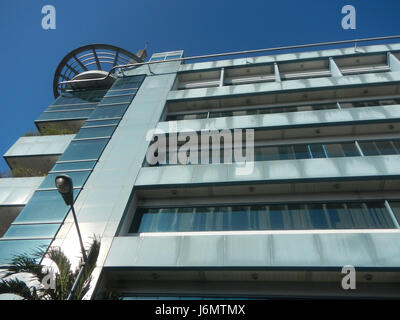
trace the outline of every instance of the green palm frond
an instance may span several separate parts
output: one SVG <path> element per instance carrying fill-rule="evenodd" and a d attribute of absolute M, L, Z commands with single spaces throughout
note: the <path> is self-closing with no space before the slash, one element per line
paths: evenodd
<path fill-rule="evenodd" d="M 59 272 L 56 276 L 56 295 L 59 300 L 65 299 L 68 295 L 68 293 L 71 289 L 74 281 L 73 276 L 71 269 L 71 264 L 69 260 L 66 256 L 61 250 L 60 248 L 51 248 L 46 256 L 56 264 Z"/>
<path fill-rule="evenodd" d="M 82 274 L 77 285 L 75 292 L 72 299 L 77 300 L 81 300 L 89 290 L 92 278 L 91 274 L 96 266 L 96 262 L 100 251 L 100 241 L 94 238 L 87 257 L 87 261 L 84 265 L 82 257 L 80 266 L 74 271 L 71 270 L 71 264 L 66 255 L 62 252 L 60 248 L 51 248 L 46 252 L 45 248 L 40 248 L 32 254 L 20 254 L 15 256 L 8 267 L 4 277 L 0 281 L 0 294 L 5 293 L 10 293 L 15 294 L 27 300 L 63 300 L 67 298 L 79 274 L 82 269 Z M 37 287 L 33 286 L 30 288 L 24 281 L 17 279 L 4 279 L 10 276 L 22 273 L 30 274 L 32 280 L 41 283 L 48 272 L 43 270 L 43 267 L 40 262 L 44 256 L 54 262 L 58 268 L 58 272 L 55 276 L 55 289 L 49 288 L 45 290 L 43 286 Z"/>
<path fill-rule="evenodd" d="M 36 290 L 35 289 L 31 290 L 24 281 L 23 281 L 16 279 L 9 279 L 5 280 L 1 280 L 0 283 L 0 294 L 8 293 L 17 295 L 21 297 L 26 300 L 38 300 L 39 298 Z"/>
<path fill-rule="evenodd" d="M 79 280 L 75 293 L 73 297 L 74 300 L 81 300 L 86 294 L 89 291 L 92 278 L 91 275 L 96 266 L 96 264 L 100 249 L 100 241 L 94 238 L 87 257 L 87 262 L 83 266 L 83 274 Z M 74 273 L 74 278 L 76 279 L 78 277 L 80 269 L 76 269 Z M 81 264 L 83 264 L 83 260 L 81 257 Z"/>
<path fill-rule="evenodd" d="M 40 281 L 42 280 L 47 273 L 43 273 L 43 268 L 40 264 L 40 260 L 42 259 L 46 252 L 46 247 L 40 247 L 31 253 L 25 253 L 14 255 L 4 274 L 4 278 L 14 274 L 23 273 L 29 273 L 31 274 Z"/>

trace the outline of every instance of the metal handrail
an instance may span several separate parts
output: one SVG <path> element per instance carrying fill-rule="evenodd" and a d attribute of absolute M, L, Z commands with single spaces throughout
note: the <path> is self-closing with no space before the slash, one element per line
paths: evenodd
<path fill-rule="evenodd" d="M 311 44 L 296 45 L 270 48 L 240 51 L 204 55 L 189 57 L 177 58 L 166 60 L 168 62 L 192 60 L 211 58 L 227 56 L 249 54 L 268 52 L 293 49 L 304 48 L 342 44 L 353 43 L 356 45 L 360 42 L 365 42 L 385 40 L 395 39 L 399 39 L 400 35 L 394 35 L 396 36 L 375 37 L 371 38 L 357 39 L 326 42 Z M 82 82 L 102 81 L 108 78 L 112 73 L 116 69 L 121 68 L 125 68 L 135 66 L 135 67 L 144 65 L 148 65 L 167 62 L 164 59 L 159 61 L 150 61 L 146 62 L 134 63 L 122 65 L 117 65 L 113 67 L 109 70 L 108 74 L 102 78 L 88 79 L 73 80 L 63 81 L 59 82 L 58 87 L 63 84 Z"/>

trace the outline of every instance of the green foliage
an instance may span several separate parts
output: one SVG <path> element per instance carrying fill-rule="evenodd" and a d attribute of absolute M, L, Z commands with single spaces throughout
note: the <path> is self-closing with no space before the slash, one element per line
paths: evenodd
<path fill-rule="evenodd" d="M 41 133 L 37 131 L 32 130 L 27 132 L 23 135 L 23 137 L 36 136 L 40 136 L 41 134 Z"/>
<path fill-rule="evenodd" d="M 36 130 L 31 130 L 27 132 L 22 136 L 24 137 L 37 136 L 58 135 L 75 134 L 76 130 L 72 128 L 61 128 L 55 124 L 47 124 L 46 127 L 40 129 L 40 132 Z"/>
<path fill-rule="evenodd" d="M 12 176 L 15 177 L 29 177 L 44 176 L 48 173 L 47 172 L 31 168 L 20 167 L 16 167 L 12 169 Z"/>
<path fill-rule="evenodd" d="M 47 253 L 40 249 L 34 255 L 22 254 L 14 257 L 4 276 L 0 281 L 0 294 L 5 293 L 10 293 L 15 294 L 21 297 L 25 300 L 66 300 L 82 268 L 82 275 L 77 284 L 76 290 L 72 296 L 72 300 L 82 300 L 90 288 L 90 284 L 92 279 L 92 273 L 95 267 L 100 248 L 100 241 L 95 238 L 89 250 L 87 263 L 85 265 L 81 257 L 81 265 L 76 270 L 72 270 L 70 261 L 61 250 L 60 248 L 50 248 Z M 45 289 L 43 285 L 29 287 L 25 282 L 10 276 L 26 273 L 32 275 L 31 279 L 37 283 L 42 283 L 43 278 L 48 275 L 48 272 L 43 272 L 43 266 L 38 263 L 39 257 L 45 257 L 54 262 L 57 267 L 58 271 L 55 278 L 55 289 Z"/>
<path fill-rule="evenodd" d="M 41 135 L 58 135 L 75 134 L 76 130 L 71 129 L 73 128 L 60 128 L 53 124 L 48 124 L 50 125 L 46 125 L 46 127 L 41 129 Z"/>
<path fill-rule="evenodd" d="M 34 287 L 33 289 L 29 288 L 25 282 L 17 279 L 8 279 L 10 280 L 2 281 L 0 283 L 0 294 L 8 293 L 17 295 L 21 297 L 25 300 L 40 300 L 40 299 L 37 293 L 37 291 Z"/>

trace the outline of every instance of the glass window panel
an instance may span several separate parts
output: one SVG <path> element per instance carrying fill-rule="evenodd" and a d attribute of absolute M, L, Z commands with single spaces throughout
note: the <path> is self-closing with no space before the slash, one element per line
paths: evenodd
<path fill-rule="evenodd" d="M 271 205 L 267 207 L 267 209 L 268 215 L 267 215 L 270 228 L 273 230 L 282 230 L 289 229 L 290 227 L 290 223 L 289 226 L 286 222 L 286 225 L 283 218 L 283 212 L 285 211 L 285 207 L 282 205 Z"/>
<path fill-rule="evenodd" d="M 135 88 L 139 88 L 141 84 L 145 77 L 145 75 L 141 75 L 139 76 L 121 77 L 117 79 L 111 88 L 111 90 L 126 89 Z"/>
<path fill-rule="evenodd" d="M 119 123 L 120 119 L 106 119 L 108 120 L 104 120 L 86 121 L 84 124 L 82 128 L 95 126 L 108 125 L 116 125 Z"/>
<path fill-rule="evenodd" d="M 359 145 L 362 151 L 365 156 L 372 156 L 379 155 L 379 152 L 374 143 L 370 141 L 361 141 L 360 140 Z"/>
<path fill-rule="evenodd" d="M 179 218 L 176 224 L 176 231 L 184 232 L 187 231 L 191 231 L 194 225 L 194 219 L 193 208 L 179 208 L 178 207 L 177 212 L 179 214 Z"/>
<path fill-rule="evenodd" d="M 268 219 L 267 218 L 267 206 L 263 205 L 254 205 L 250 207 L 250 219 L 249 230 L 263 230 L 270 229 L 270 223 Z"/>
<path fill-rule="evenodd" d="M 287 211 L 285 212 L 286 218 L 286 225 L 290 225 L 292 227 L 288 229 L 291 229 L 297 230 L 306 229 L 313 229 L 311 220 L 309 215 L 306 210 L 305 205 L 302 205 L 295 204 L 291 205 L 287 205 Z"/>
<path fill-rule="evenodd" d="M 60 106 L 50 106 L 45 110 L 48 111 L 53 111 L 51 112 L 58 111 L 70 111 L 80 109 L 95 109 L 97 105 L 98 104 L 84 104 L 80 105 L 76 105 Z"/>
<path fill-rule="evenodd" d="M 294 150 L 295 154 L 295 158 L 298 159 L 309 159 L 310 157 L 309 149 L 308 149 L 306 145 L 293 145 Z"/>
<path fill-rule="evenodd" d="M 194 219 L 193 217 L 194 228 L 189 229 L 185 229 L 185 231 L 192 231 L 193 229 L 196 231 L 200 231 L 221 230 L 221 226 L 215 226 L 214 216 L 213 215 L 214 207 L 199 207 L 193 209 Z"/>
<path fill-rule="evenodd" d="M 352 108 L 354 107 L 352 102 L 341 102 L 339 103 L 341 108 L 344 109 L 348 108 Z"/>
<path fill-rule="evenodd" d="M 28 240 L 8 240 L 0 241 L 0 265 L 9 264 L 14 256 L 20 254 L 32 254 L 39 249 L 46 250 L 51 243 L 52 239 L 32 239 Z M 40 259 L 39 257 L 37 263 Z"/>
<path fill-rule="evenodd" d="M 396 100 L 394 99 L 387 99 L 383 100 L 379 100 L 378 103 L 378 104 L 382 106 L 389 105 L 393 105 L 397 104 Z"/>
<path fill-rule="evenodd" d="M 400 140 L 392 140 L 394 147 L 395 145 L 396 150 L 396 154 L 399 154 L 400 152 Z"/>
<path fill-rule="evenodd" d="M 169 55 L 171 56 L 167 56 L 166 59 L 176 59 L 181 58 L 181 55 Z"/>
<path fill-rule="evenodd" d="M 389 214 L 384 206 L 383 202 L 379 203 L 374 202 L 369 204 L 361 203 L 351 203 L 347 205 L 349 211 L 352 217 L 355 224 L 354 228 L 389 228 L 393 227 Z"/>
<path fill-rule="evenodd" d="M 257 161 L 262 161 L 263 159 L 262 150 L 263 149 L 259 147 L 255 147 L 254 150 L 254 160 Z"/>
<path fill-rule="evenodd" d="M 278 147 L 279 153 L 279 159 L 282 160 L 294 159 L 295 157 L 293 150 L 291 146 L 280 146 Z"/>
<path fill-rule="evenodd" d="M 258 159 L 256 160 L 263 161 L 274 160 L 278 160 L 280 159 L 279 154 L 279 148 L 277 147 L 261 147 L 256 149 L 258 149 L 260 159 Z"/>
<path fill-rule="evenodd" d="M 392 145 L 391 141 L 376 141 L 375 143 L 381 155 L 390 155 L 395 154 L 397 153 L 395 149 L 393 143 Z"/>
<path fill-rule="evenodd" d="M 297 111 L 297 107 L 292 107 L 292 111 L 289 109 L 291 108 L 285 107 L 273 107 L 265 110 L 268 111 L 265 113 L 283 113 L 287 112 Z"/>
<path fill-rule="evenodd" d="M 102 105 L 112 104 L 119 103 L 130 103 L 133 98 L 133 96 L 131 95 L 122 95 L 120 96 L 108 96 L 104 97 L 99 106 Z"/>
<path fill-rule="evenodd" d="M 15 220 L 15 222 L 27 223 L 36 222 L 62 222 L 69 210 L 69 206 L 66 205 L 61 195 L 57 190 L 50 190 L 48 191 L 36 191 L 32 197 L 27 204 L 20 213 Z M 74 189 L 74 200 L 79 193 L 80 189 Z"/>
<path fill-rule="evenodd" d="M 42 237 L 53 238 L 56 234 L 61 224 L 36 224 L 34 225 L 11 225 L 10 227 L 4 235 L 3 238 L 29 238 Z"/>
<path fill-rule="evenodd" d="M 207 113 L 198 113 L 194 114 L 186 114 L 176 115 L 174 120 L 183 120 L 200 119 L 207 118 Z"/>
<path fill-rule="evenodd" d="M 384 202 L 369 202 L 365 204 L 367 208 L 369 217 L 370 217 L 369 222 L 369 227 L 372 228 L 380 228 L 384 229 L 389 228 L 393 228 L 394 224 L 391 217 L 384 204 Z"/>
<path fill-rule="evenodd" d="M 368 227 L 367 221 L 365 219 L 365 215 L 366 211 L 362 203 L 349 203 L 351 204 L 347 204 L 347 207 L 349 214 L 354 222 L 354 227 L 357 228 L 361 228 L 363 229 Z"/>
<path fill-rule="evenodd" d="M 84 103 L 88 103 L 90 102 L 81 99 L 70 94 L 69 95 L 65 94 L 63 94 L 57 98 L 54 102 L 53 105 L 58 105 L 71 104 Z"/>
<path fill-rule="evenodd" d="M 60 163 L 56 163 L 54 167 L 53 166 L 52 171 L 59 171 L 78 170 L 93 169 L 96 163 L 96 161 L 78 161 L 80 162 Z"/>
<path fill-rule="evenodd" d="M 344 157 L 345 155 L 342 144 L 338 143 L 339 144 L 325 144 L 325 149 L 327 153 L 328 157 L 332 158 L 333 157 Z"/>
<path fill-rule="evenodd" d="M 80 130 L 74 138 L 75 139 L 93 138 L 110 137 L 113 133 L 116 127 L 117 126 L 101 126 L 103 127 L 85 128 L 81 128 Z"/>
<path fill-rule="evenodd" d="M 99 107 L 95 110 L 93 112 L 90 116 L 90 120 L 98 119 L 117 118 L 122 117 L 128 107 L 128 104 L 124 105 L 119 105 L 109 106 Z"/>
<path fill-rule="evenodd" d="M 314 108 L 310 105 L 305 105 L 307 106 L 299 106 L 297 107 L 297 111 L 312 111 L 313 109 Z"/>
<path fill-rule="evenodd" d="M 199 207 L 201 208 L 190 208 L 188 212 L 192 211 L 189 214 L 193 215 L 192 222 L 193 220 L 193 225 L 189 226 L 188 225 L 185 229 L 185 231 L 191 231 L 189 230 L 195 231 L 204 231 L 204 229 L 205 219 L 204 214 L 212 210 L 212 208 L 203 208 Z M 187 228 L 191 228 L 188 230 Z"/>
<path fill-rule="evenodd" d="M 105 97 L 110 97 L 110 96 L 126 94 L 135 95 L 137 93 L 138 89 L 135 88 L 135 89 L 122 90 L 108 91 Z"/>
<path fill-rule="evenodd" d="M 343 204 L 339 203 L 327 203 L 326 208 L 329 218 L 331 228 L 336 229 L 348 229 L 355 228 L 355 224 L 351 216 L 348 211 Z"/>
<path fill-rule="evenodd" d="M 135 233 L 137 228 L 137 232 L 151 232 L 151 225 L 155 215 L 157 212 L 152 211 L 147 209 L 138 209 L 137 213 L 140 217 L 140 223 L 138 229 L 133 223 L 129 232 L 131 233 Z"/>
<path fill-rule="evenodd" d="M 57 98 L 53 104 L 54 105 L 74 104 L 93 103 L 100 101 L 106 92 L 106 90 L 87 90 L 83 91 L 65 92 L 64 92 Z"/>
<path fill-rule="evenodd" d="M 247 111 L 245 110 L 238 110 L 236 111 L 232 111 L 232 116 L 242 116 L 247 114 Z"/>
<path fill-rule="evenodd" d="M 138 232 L 168 232 L 175 231 L 179 232 L 202 231 L 262 230 L 285 230 L 346 229 L 353 228 L 357 229 L 374 228 L 394 228 L 393 223 L 389 214 L 382 202 L 370 202 L 366 203 L 350 203 L 306 204 L 236 206 L 198 207 L 148 209 L 138 209 L 139 214 L 143 213 Z M 395 203 L 391 204 L 396 215 L 400 215 L 400 204 Z M 130 232 L 135 232 L 134 223 Z"/>
<path fill-rule="evenodd" d="M 248 206 L 240 206 L 235 207 L 232 207 L 232 214 L 231 229 L 229 230 L 249 230 L 250 228 L 251 222 L 250 218 L 251 214 L 250 207 Z"/>
<path fill-rule="evenodd" d="M 326 158 L 326 156 L 324 150 L 323 145 L 319 144 L 312 144 L 311 143 L 310 148 L 312 155 L 313 158 Z"/>
<path fill-rule="evenodd" d="M 84 119 L 89 117 L 94 110 L 73 110 L 75 111 L 59 112 L 43 112 L 39 117 L 37 120 L 40 121 L 68 119 Z"/>
<path fill-rule="evenodd" d="M 66 174 L 71 177 L 71 178 L 73 182 L 73 186 L 79 188 L 83 187 L 83 186 L 91 172 L 92 171 L 78 171 L 76 172 L 68 172 L 64 174 Z M 62 173 L 50 173 L 52 174 L 48 174 L 40 186 L 39 189 L 55 188 L 55 178 Z"/>
<path fill-rule="evenodd" d="M 270 114 L 271 112 L 271 108 L 263 108 L 258 110 L 258 114 Z"/>
<path fill-rule="evenodd" d="M 359 150 L 357 148 L 354 142 L 350 142 L 348 143 L 341 143 L 343 150 L 344 153 L 346 157 L 360 156 Z"/>
<path fill-rule="evenodd" d="M 90 140 L 72 141 L 58 161 L 60 162 L 64 161 L 83 160 L 87 160 L 98 159 L 105 147 L 108 142 L 108 139 L 93 139 L 95 140 Z"/>
<path fill-rule="evenodd" d="M 308 211 L 313 229 L 328 229 L 329 227 L 327 218 L 322 204 L 314 204 L 310 205 L 307 205 Z"/>
<path fill-rule="evenodd" d="M 164 209 L 160 209 L 160 211 L 157 217 L 156 218 L 156 232 L 158 232 L 177 231 L 177 224 L 176 213 L 177 209 L 175 208 L 168 208 Z"/>
<path fill-rule="evenodd" d="M 400 224 L 400 201 L 390 201 L 389 203 L 393 213 L 398 223 Z"/>
<path fill-rule="evenodd" d="M 313 105 L 313 110 L 321 110 L 336 109 L 338 108 L 336 103 L 328 103 L 330 104 L 325 104 Z"/>
<path fill-rule="evenodd" d="M 165 59 L 165 56 L 160 56 L 162 57 L 152 57 L 150 61 L 160 61 Z"/>

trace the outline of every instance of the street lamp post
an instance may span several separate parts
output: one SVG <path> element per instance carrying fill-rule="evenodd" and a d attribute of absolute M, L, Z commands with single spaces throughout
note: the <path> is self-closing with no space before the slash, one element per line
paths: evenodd
<path fill-rule="evenodd" d="M 55 179 L 55 184 L 57 188 L 57 189 L 62 196 L 66 204 L 70 206 L 72 211 L 73 216 L 79 239 L 83 258 L 85 264 L 87 261 L 87 256 L 84 247 L 79 227 L 76 215 L 73 204 L 73 183 L 71 178 L 67 175 L 61 174 L 63 175 L 58 175 Z"/>

